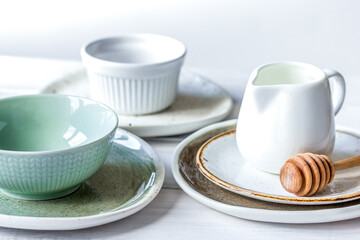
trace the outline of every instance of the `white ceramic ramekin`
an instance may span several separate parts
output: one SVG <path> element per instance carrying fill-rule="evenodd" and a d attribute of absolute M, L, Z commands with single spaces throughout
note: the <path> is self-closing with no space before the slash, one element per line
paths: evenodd
<path fill-rule="evenodd" d="M 176 97 L 179 74 L 182 65 L 186 54 L 186 47 L 180 42 L 172 38 L 165 36 L 153 34 L 129 34 L 116 37 L 100 39 L 89 43 L 82 47 L 81 52 L 83 63 L 87 70 L 90 83 L 90 93 L 92 98 L 102 102 L 110 106 L 119 114 L 147 114 L 160 111 L 171 105 Z"/>

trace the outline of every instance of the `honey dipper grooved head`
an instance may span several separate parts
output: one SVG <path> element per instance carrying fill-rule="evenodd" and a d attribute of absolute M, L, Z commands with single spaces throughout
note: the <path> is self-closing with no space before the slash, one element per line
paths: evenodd
<path fill-rule="evenodd" d="M 298 168 L 297 166 L 292 163 L 287 163 L 282 167 L 281 172 L 287 172 L 284 174 L 280 173 L 280 178 L 282 186 L 289 192 L 294 193 L 298 192 L 300 189 L 303 183 L 303 176 L 301 172 Z"/>
<path fill-rule="evenodd" d="M 331 182 L 334 176 L 335 172 L 333 165 L 331 161 L 328 157 L 324 155 L 320 155 L 309 153 L 302 154 L 298 154 L 293 157 L 288 159 L 282 168 L 280 172 L 280 179 L 281 183 L 285 190 L 298 196 L 310 196 L 321 190 L 325 185 Z"/>

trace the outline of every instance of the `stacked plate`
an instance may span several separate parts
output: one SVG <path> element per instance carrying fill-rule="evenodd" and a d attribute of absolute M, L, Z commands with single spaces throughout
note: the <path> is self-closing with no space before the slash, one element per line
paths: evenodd
<path fill-rule="evenodd" d="M 172 171 L 176 181 L 185 192 L 195 199 L 208 206 L 217 210 L 237 217 L 260 221 L 284 223 L 315 223 L 336 221 L 360 217 L 360 180 L 360 168 L 354 168 L 337 172 L 333 182 L 325 187 L 322 191 L 310 197 L 297 197 L 287 192 L 282 187 L 278 175 L 263 172 L 254 168 L 246 163 L 245 159 L 242 159 L 237 148 L 235 137 L 236 120 L 231 120 L 208 126 L 194 133 L 179 144 L 175 151 L 172 162 Z M 336 134 L 336 140 L 334 152 L 330 158 L 335 161 L 360 154 L 360 133 L 338 126 Z"/>

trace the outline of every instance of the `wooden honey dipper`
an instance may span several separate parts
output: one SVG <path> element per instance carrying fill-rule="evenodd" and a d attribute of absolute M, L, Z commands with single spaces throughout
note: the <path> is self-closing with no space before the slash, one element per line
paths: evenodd
<path fill-rule="evenodd" d="M 360 155 L 342 160 L 332 164 L 332 162 L 327 156 L 310 153 L 302 153 L 290 158 L 286 162 L 280 171 L 280 181 L 285 190 L 298 196 L 310 196 L 321 190 L 324 186 L 332 181 L 335 175 L 335 171 L 346 169 L 354 167 L 360 166 Z"/>

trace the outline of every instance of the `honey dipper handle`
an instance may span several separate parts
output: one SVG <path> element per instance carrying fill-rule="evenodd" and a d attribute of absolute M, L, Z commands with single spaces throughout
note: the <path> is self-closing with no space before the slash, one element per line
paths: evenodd
<path fill-rule="evenodd" d="M 352 157 L 336 162 L 334 165 L 335 171 L 346 169 L 354 167 L 356 167 L 360 166 L 360 155 Z"/>

